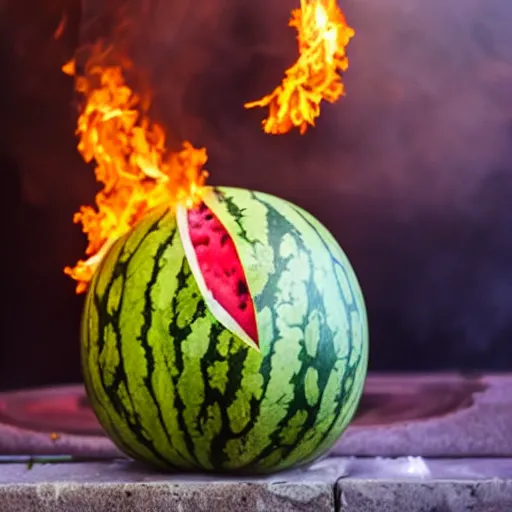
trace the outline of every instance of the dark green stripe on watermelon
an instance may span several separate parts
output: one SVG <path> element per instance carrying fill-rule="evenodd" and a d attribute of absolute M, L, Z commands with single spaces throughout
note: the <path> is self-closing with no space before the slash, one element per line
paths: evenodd
<path fill-rule="evenodd" d="M 336 398 L 337 402 L 337 406 L 331 424 L 322 437 L 315 450 L 319 449 L 331 433 L 337 419 L 341 417 L 344 420 L 355 413 L 362 390 L 359 391 L 357 398 L 353 400 L 351 407 L 347 407 L 347 403 L 343 399 L 344 396 L 352 396 L 354 384 L 357 382 L 356 373 L 363 363 L 366 368 L 366 362 L 361 359 L 366 359 L 367 354 L 362 350 L 353 363 L 348 365 L 343 377 L 339 392 Z M 337 268 L 341 272 L 345 274 L 346 281 L 349 282 L 346 270 L 341 263 L 333 253 L 322 235 L 312 221 L 311 217 L 299 208 L 294 207 L 295 211 L 299 214 L 315 233 L 325 249 L 329 254 L 333 268 L 333 272 Z M 352 303 L 344 303 L 348 313 L 357 313 L 361 305 L 357 303 L 353 290 L 351 290 L 352 294 Z M 336 282 L 341 298 L 343 295 L 338 275 L 335 271 Z M 350 361 L 354 345 L 350 344 L 348 348 L 347 361 Z M 354 336 L 352 323 L 350 323 L 348 337 L 353 338 Z M 316 290 L 319 303 L 321 298 Z M 345 411 L 342 415 L 342 410 L 345 406 Z M 331 343 L 331 349 L 333 348 Z"/>
<path fill-rule="evenodd" d="M 127 407 L 127 399 L 131 406 L 131 410 L 135 410 L 132 397 L 128 387 L 128 379 L 123 362 L 123 351 L 121 345 L 122 334 L 119 323 L 119 314 L 123 306 L 123 289 L 126 282 L 128 268 L 131 260 L 136 251 L 149 235 L 158 229 L 158 224 L 162 216 L 151 224 L 131 254 L 125 255 L 125 250 L 129 238 L 116 242 L 120 247 L 120 256 L 126 255 L 124 260 L 116 262 L 110 277 L 110 281 L 103 296 L 93 294 L 93 303 L 99 317 L 98 354 L 103 352 L 105 340 L 105 331 L 108 327 L 112 328 L 115 337 L 117 350 L 119 354 L 119 363 L 114 370 L 113 381 L 108 385 L 105 380 L 105 375 L 102 371 L 102 365 L 100 361 L 96 361 L 100 371 L 99 376 L 102 387 L 114 409 L 121 419 L 125 421 L 133 433 L 137 442 L 149 451 L 159 463 L 166 465 L 172 464 L 156 448 L 151 440 L 151 435 L 144 435 L 144 427 L 139 420 L 137 414 L 131 414 Z M 109 314 L 107 306 L 113 286 L 120 278 L 122 281 L 118 309 Z M 122 434 L 116 433 L 114 440 L 120 444 L 122 449 L 128 449 L 128 453 L 138 454 L 133 444 L 125 444 Z M 150 349 L 145 355 L 151 374 L 152 358 Z M 116 421 L 111 419 L 105 427 L 116 430 Z M 126 396 L 122 398 L 119 391 L 121 385 L 126 386 Z M 175 235 L 176 230 L 170 234 L 168 239 L 172 240 Z M 158 265 L 159 251 L 155 258 L 155 266 Z M 144 348 L 143 332 L 139 338 Z M 154 395 L 149 381 L 150 394 Z M 93 393 L 97 397 L 97 389 Z"/>
<path fill-rule="evenodd" d="M 304 387 L 304 381 L 306 373 L 310 368 L 314 368 L 318 373 L 319 403 L 327 384 L 327 379 L 334 367 L 336 360 L 333 344 L 333 334 L 325 323 L 321 323 L 319 336 L 325 340 L 320 358 L 308 356 L 302 339 L 300 358 L 302 365 L 299 372 L 291 380 L 294 396 L 286 415 L 272 434 L 270 441 L 258 455 L 249 464 L 260 462 L 276 453 L 276 447 L 281 446 L 279 455 L 283 463 L 286 459 L 310 430 L 314 431 L 315 423 L 319 410 L 315 403 L 309 406 Z M 301 235 L 291 223 L 283 220 L 281 215 L 263 198 L 253 193 L 253 197 L 267 205 L 267 219 L 271 234 L 269 242 L 270 246 L 274 248 L 276 272 L 277 276 L 284 271 L 290 258 L 282 258 L 278 257 L 280 245 L 285 235 L 293 237 L 299 251 L 306 255 L 312 267 L 313 257 L 303 241 Z M 298 430 L 295 441 L 287 446 L 280 441 L 280 437 L 291 420 L 300 412 L 304 412 L 303 426 Z M 261 295 L 256 298 L 256 307 L 261 310 L 268 304 L 275 303 L 278 281 L 270 281 Z M 324 317 L 323 301 L 314 281 L 310 279 L 307 292 L 309 301 L 316 305 L 316 310 Z M 269 354 L 261 367 L 264 378 L 264 388 L 265 390 L 272 374 L 270 358 L 272 354 Z M 321 439 L 318 445 L 328 436 L 334 422 L 337 418 L 341 408 L 346 404 L 340 399 L 332 423 Z M 306 317 L 298 326 L 301 330 L 305 329 Z M 325 246 L 334 264 L 335 259 L 329 249 Z M 322 240 L 317 231 L 311 226 L 315 234 Z M 350 348 L 346 359 L 350 359 Z M 275 332 L 279 331 L 274 324 Z M 359 358 L 355 364 L 359 364 Z"/>
<path fill-rule="evenodd" d="M 82 350 L 86 386 L 99 419 L 120 448 L 133 457 L 171 468 L 216 471 L 235 470 L 251 472 L 273 471 L 313 460 L 329 448 L 346 426 L 357 406 L 366 370 L 367 348 L 366 317 L 357 281 L 329 233 L 308 214 L 286 202 L 263 194 L 224 189 L 218 194 L 222 206 L 230 214 L 239 244 L 243 239 L 247 251 L 271 248 L 273 271 L 262 288 L 253 298 L 261 333 L 261 353 L 225 329 L 206 307 L 181 245 L 173 212 L 156 212 L 143 220 L 127 238 L 114 245 L 90 287 L 85 309 Z M 261 235 L 250 223 L 256 221 L 265 225 Z M 338 316 L 347 315 L 345 324 Z M 329 284 L 322 273 L 328 273 Z"/>
<path fill-rule="evenodd" d="M 292 379 L 294 397 L 286 415 L 279 423 L 260 453 L 246 464 L 250 466 L 264 461 L 265 457 L 272 457 L 269 462 L 285 464 L 292 451 L 300 450 L 301 439 L 315 433 L 315 423 L 319 409 L 314 405 L 308 406 L 304 390 L 303 379 L 306 373 L 312 368 L 317 371 L 319 396 L 316 403 L 320 402 L 327 384 L 327 380 L 334 368 L 335 362 L 333 344 L 333 334 L 324 322 L 320 327 L 319 335 L 324 341 L 320 358 L 308 357 L 303 345 L 300 356 L 303 363 L 300 370 Z M 298 250 L 307 255 L 312 265 L 312 257 L 301 236 L 293 224 L 282 219 L 282 215 L 268 203 L 264 194 L 252 193 L 252 198 L 265 204 L 267 208 L 267 222 L 269 226 L 269 244 L 274 250 L 275 275 L 280 275 L 287 266 L 288 259 L 277 256 L 284 236 L 292 236 Z M 333 418 L 325 432 L 319 439 L 315 448 L 321 448 L 324 441 L 328 439 L 342 408 L 348 404 L 340 398 L 351 395 L 353 384 L 360 385 L 353 377 L 355 368 L 366 367 L 366 351 L 361 351 L 359 355 L 345 371 L 340 392 L 334 399 L 337 403 Z M 254 299 L 257 308 L 260 312 L 269 304 L 275 304 L 278 285 L 278 281 L 270 279 L 261 294 Z M 294 212 L 301 217 L 321 243 L 329 256 L 331 267 L 339 263 L 316 228 L 302 214 L 300 210 L 287 203 Z M 297 417 L 302 412 L 302 425 L 288 446 L 279 439 L 291 420 Z M 229 196 L 220 196 L 221 201 L 225 202 L 228 210 L 238 226 L 243 226 L 243 210 L 237 207 Z M 323 301 L 314 281 L 310 279 L 308 293 L 309 301 L 316 305 L 315 309 L 325 316 L 325 312 L 322 307 Z M 264 359 L 260 370 L 263 377 L 263 394 L 265 395 L 269 381 L 272 375 L 271 352 Z M 343 417 L 352 415 L 359 399 L 360 391 L 353 401 L 354 405 Z M 352 293 L 351 308 L 345 303 L 346 311 L 356 311 L 356 301 Z M 352 353 L 352 345 L 348 344 L 349 350 L 346 356 L 346 362 L 350 360 Z M 245 239 L 250 240 L 244 228 L 239 234 Z M 255 424 L 259 416 L 259 406 L 258 415 L 251 418 L 251 425 Z M 349 325 L 348 339 L 353 335 L 350 323 Z M 323 360 L 331 361 L 331 366 L 325 364 Z M 274 331 L 278 332 L 273 316 Z M 339 436 L 339 430 L 334 436 Z M 340 290 L 340 297 L 344 297 Z M 361 302 L 357 306 L 361 308 Z M 303 329 L 305 325 L 299 325 Z"/>

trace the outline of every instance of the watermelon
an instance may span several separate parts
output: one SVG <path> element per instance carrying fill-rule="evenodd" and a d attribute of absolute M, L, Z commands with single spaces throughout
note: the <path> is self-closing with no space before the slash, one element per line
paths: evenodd
<path fill-rule="evenodd" d="M 345 430 L 358 405 L 366 375 L 368 354 L 368 330 L 365 306 L 358 280 L 345 254 L 327 229 L 308 212 L 282 199 L 264 193 L 228 187 L 208 187 L 200 204 L 191 209 L 163 206 L 148 213 L 128 234 L 117 240 L 106 254 L 89 286 L 83 311 L 81 353 L 85 387 L 99 422 L 116 445 L 130 457 L 169 470 L 182 471 L 268 473 L 310 463 L 325 454 Z"/>

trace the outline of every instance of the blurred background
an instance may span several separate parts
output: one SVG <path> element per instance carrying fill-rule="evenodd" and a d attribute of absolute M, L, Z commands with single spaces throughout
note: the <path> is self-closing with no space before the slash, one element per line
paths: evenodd
<path fill-rule="evenodd" d="M 344 79 L 348 95 L 335 105 L 324 104 L 317 128 L 303 136 L 293 133 L 275 138 L 264 134 L 259 126 L 265 110 L 244 110 L 243 102 L 259 98 L 275 87 L 296 56 L 295 32 L 287 26 L 290 11 L 299 1 L 180 0 L 172 3 L 162 0 L 47 0 L 32 3 L 0 0 L 0 99 L 1 253 L 0 390 L 80 381 L 79 326 L 83 297 L 74 295 L 75 284 L 61 270 L 83 256 L 85 239 L 71 217 L 81 204 L 92 204 L 96 188 L 92 166 L 85 165 L 75 147 L 76 106 L 72 79 L 59 70 L 80 45 L 100 37 L 116 42 L 120 22 L 126 23 L 121 43 L 147 75 L 154 92 L 153 116 L 166 127 L 171 148 L 184 139 L 209 150 L 210 183 L 250 187 L 285 197 L 308 209 L 330 228 L 353 263 L 366 297 L 371 331 L 370 370 L 393 371 L 447 370 L 480 371 L 512 369 L 512 35 L 512 3 L 508 0 L 343 0 L 342 7 L 356 35 L 348 47 L 350 66 Z"/>

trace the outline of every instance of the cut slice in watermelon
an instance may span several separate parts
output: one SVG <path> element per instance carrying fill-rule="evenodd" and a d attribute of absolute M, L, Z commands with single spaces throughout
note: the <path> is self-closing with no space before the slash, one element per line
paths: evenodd
<path fill-rule="evenodd" d="M 257 325 L 254 304 L 247 283 L 242 265 L 232 238 L 222 224 L 204 202 L 190 210 L 178 208 L 178 226 L 188 260 L 199 287 L 205 295 L 205 299 L 212 312 L 220 322 L 244 339 L 251 342 L 258 347 L 258 338 Z M 186 230 L 184 225 L 186 221 Z"/>

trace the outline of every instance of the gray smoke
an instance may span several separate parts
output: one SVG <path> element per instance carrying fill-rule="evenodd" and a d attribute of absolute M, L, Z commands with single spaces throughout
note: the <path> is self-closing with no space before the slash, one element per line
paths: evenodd
<path fill-rule="evenodd" d="M 372 329 L 374 361 L 378 367 L 481 366 L 511 366 L 505 346 L 512 331 L 512 72 L 512 4 L 506 0 L 432 0 L 344 1 L 342 8 L 357 34 L 349 46 L 350 67 L 345 77 L 347 96 L 335 105 L 324 105 L 317 127 L 302 137 L 295 133 L 273 138 L 262 133 L 259 125 L 265 110 L 244 111 L 243 102 L 261 97 L 280 82 L 284 70 L 296 57 L 295 34 L 286 24 L 295 0 L 242 2 L 234 0 L 203 0 L 175 2 L 133 0 L 127 11 L 138 20 L 127 29 L 129 44 L 138 63 L 148 69 L 155 95 L 154 114 L 167 126 L 173 144 L 185 138 L 209 149 L 211 182 L 255 188 L 287 197 L 308 208 L 330 227 L 352 260 L 366 293 Z"/>
<path fill-rule="evenodd" d="M 302 138 L 295 133 L 281 138 L 262 135 L 259 124 L 265 110 L 245 111 L 242 103 L 270 91 L 281 80 L 284 69 L 296 58 L 295 32 L 285 26 L 291 9 L 297 4 L 291 0 L 276 3 L 269 0 L 241 4 L 233 0 L 199 0 L 171 8 L 163 1 L 146 10 L 152 14 L 139 23 L 137 49 L 140 62 L 149 67 L 157 96 L 155 112 L 178 138 L 190 138 L 195 143 L 209 147 L 213 181 L 235 183 L 277 192 L 310 195 L 313 190 L 381 197 L 394 202 L 405 218 L 422 208 L 464 208 L 489 173 L 510 163 L 510 120 L 512 116 L 512 33 L 509 29 L 512 18 L 512 5 L 504 0 L 486 2 L 461 0 L 421 2 L 389 1 L 344 2 L 343 8 L 358 33 L 349 48 L 351 65 L 346 75 L 347 97 L 333 106 L 325 105 L 317 128 Z"/>
<path fill-rule="evenodd" d="M 512 181 L 512 3 L 508 0 L 346 0 L 341 5 L 356 34 L 349 47 L 350 66 L 345 78 L 347 96 L 334 105 L 324 104 L 317 127 L 301 137 L 297 132 L 274 137 L 264 134 L 259 125 L 266 113 L 263 109 L 245 110 L 242 105 L 273 90 L 296 57 L 295 31 L 287 27 L 290 10 L 298 6 L 298 0 L 243 2 L 236 0 L 83 0 L 79 43 L 94 42 L 99 36 L 129 52 L 155 91 L 152 115 L 166 126 L 173 149 L 184 139 L 208 148 L 211 183 L 250 187 L 283 196 L 307 208 L 330 228 L 354 264 L 366 296 L 370 318 L 373 368 L 512 367 Z M 70 217 L 80 204 L 92 201 L 95 189 L 94 175 L 75 151 L 72 84 L 58 69 L 77 45 L 77 2 L 40 3 L 23 9 L 22 3 L 5 0 L 1 57 L 9 56 L 8 93 L 4 94 L 4 150 L 20 169 L 24 198 L 37 209 L 20 223 L 24 244 L 22 261 L 31 262 L 44 242 L 47 261 L 24 271 L 27 281 L 36 279 L 61 293 L 52 303 L 52 315 L 41 313 L 37 331 L 51 339 L 54 322 L 60 322 L 60 337 L 74 337 L 80 303 L 67 304 L 73 288 L 60 269 L 83 255 L 83 239 Z M 68 34 L 56 43 L 51 38 L 64 8 L 74 12 Z M 19 317 L 25 316 L 25 297 L 21 291 Z M 42 311 L 39 299 L 30 312 Z"/>

